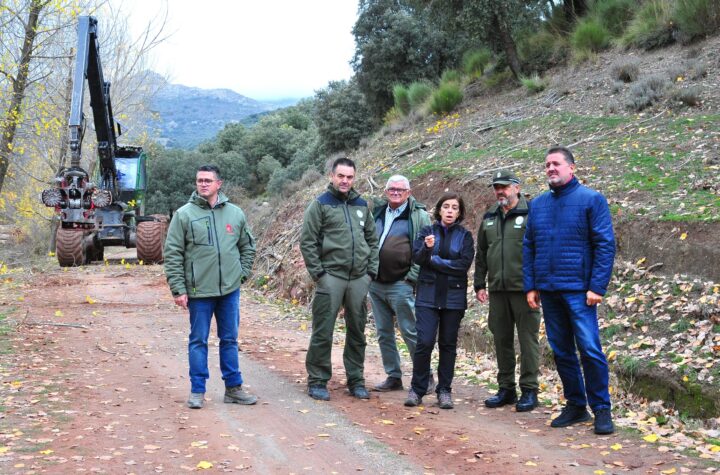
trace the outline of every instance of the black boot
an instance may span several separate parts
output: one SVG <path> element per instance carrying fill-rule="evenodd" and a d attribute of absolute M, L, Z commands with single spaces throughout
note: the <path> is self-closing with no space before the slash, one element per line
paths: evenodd
<path fill-rule="evenodd" d="M 403 384 L 401 378 L 392 377 L 388 376 L 386 380 L 374 386 L 374 391 L 385 392 L 399 390 L 403 390 Z"/>
<path fill-rule="evenodd" d="M 517 402 L 516 407 L 516 412 L 526 412 L 531 411 L 538 406 L 537 390 L 529 389 L 521 389 L 522 393 L 519 401 Z"/>
<path fill-rule="evenodd" d="M 495 396 L 489 398 L 484 401 L 486 407 L 491 408 L 497 408 L 505 405 L 517 403 L 517 395 L 515 389 L 500 388 Z"/>
<path fill-rule="evenodd" d="M 577 406 L 569 404 L 566 404 L 562 410 L 560 415 L 551 421 L 551 427 L 558 428 L 566 427 L 583 422 L 589 421 L 591 417 L 585 406 Z"/>

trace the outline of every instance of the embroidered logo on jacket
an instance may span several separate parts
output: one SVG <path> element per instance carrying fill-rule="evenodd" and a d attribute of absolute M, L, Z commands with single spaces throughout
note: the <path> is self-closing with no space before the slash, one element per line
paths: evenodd
<path fill-rule="evenodd" d="M 226 227 L 226 233 L 229 234 L 234 234 L 234 232 L 233 228 L 231 224 L 227 224 Z"/>

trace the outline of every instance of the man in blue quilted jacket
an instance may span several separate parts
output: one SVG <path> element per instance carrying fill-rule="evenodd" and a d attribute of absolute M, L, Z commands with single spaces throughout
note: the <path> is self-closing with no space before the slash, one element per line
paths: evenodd
<path fill-rule="evenodd" d="M 590 420 L 586 405 L 590 406 L 595 415 L 594 430 L 597 435 L 614 433 L 608 384 L 608 363 L 601 347 L 597 317 L 597 307 L 606 292 L 612 270 L 615 252 L 615 239 L 607 200 L 603 195 L 580 184 L 575 175 L 575 160 L 569 149 L 557 146 L 548 150 L 545 161 L 545 170 L 550 190 L 534 199 L 527 225 L 523 245 L 524 290 L 530 307 L 536 309 L 542 304 L 546 332 L 563 385 L 564 395 L 567 402 L 560 415 L 551 421 L 551 427 L 565 427 Z M 577 355 L 578 350 L 581 356 L 582 372 Z"/>

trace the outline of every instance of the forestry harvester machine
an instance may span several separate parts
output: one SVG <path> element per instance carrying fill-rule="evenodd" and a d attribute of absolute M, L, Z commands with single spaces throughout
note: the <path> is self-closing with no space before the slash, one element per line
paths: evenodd
<path fill-rule="evenodd" d="M 60 221 L 56 236 L 56 254 L 61 267 L 78 266 L 103 259 L 105 246 L 123 246 L 137 249 L 137 258 L 147 263 L 162 263 L 164 241 L 167 230 L 167 218 L 159 215 L 144 216 L 145 194 L 147 188 L 146 155 L 140 146 L 118 146 L 116 139 L 121 133 L 120 126 L 114 122 L 110 96 L 110 82 L 104 82 L 97 33 L 97 20 L 92 16 L 79 16 L 77 53 L 74 71 L 69 129 L 70 167 L 60 169 L 54 180 L 54 187 L 42 191 L 42 201 L 46 206 L 55 208 Z M 88 86 L 97 142 L 97 164 L 93 177 L 80 166 L 82 146 L 86 123 L 83 108 L 86 81 Z"/>

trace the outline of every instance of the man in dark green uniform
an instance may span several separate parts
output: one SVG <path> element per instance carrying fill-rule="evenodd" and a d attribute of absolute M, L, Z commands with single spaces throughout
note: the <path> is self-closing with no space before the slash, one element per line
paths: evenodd
<path fill-rule="evenodd" d="M 522 255 L 523 239 L 530 205 L 520 193 L 520 181 L 511 171 L 501 170 L 494 173 L 492 183 L 497 202 L 484 216 L 478 232 L 474 285 L 477 300 L 483 303 L 489 301 L 489 327 L 494 339 L 498 369 L 497 379 L 499 387 L 498 394 L 484 401 L 487 407 L 494 408 L 516 403 L 516 410 L 520 412 L 531 411 L 538 405 L 539 337 L 540 312 L 530 308 L 523 290 Z M 520 380 L 521 397 L 518 402 L 515 384 L 515 326 L 520 344 Z"/>
<path fill-rule="evenodd" d="M 334 161 L 327 191 L 311 202 L 305 211 L 300 246 L 307 270 L 316 283 L 316 290 L 312 305 L 312 334 L 306 358 L 306 367 L 308 374 L 308 395 L 313 399 L 330 400 L 327 383 L 331 376 L 331 353 L 334 327 L 339 309 L 343 305 L 346 330 L 346 337 L 343 358 L 350 395 L 360 399 L 370 399 L 363 376 L 366 342 L 364 332 L 367 318 L 366 299 L 370 282 L 378 275 L 378 238 L 373 217 L 368 204 L 352 187 L 356 172 L 355 162 L 347 158 L 340 158 Z"/>

